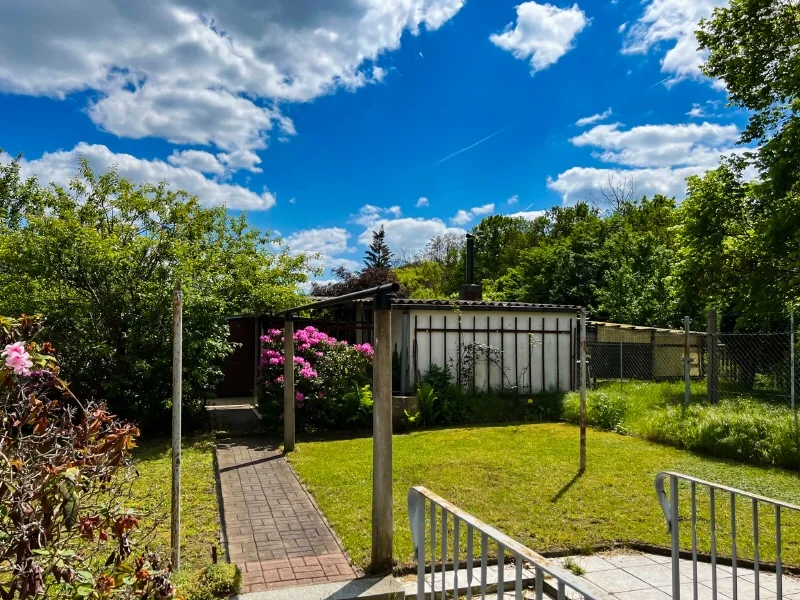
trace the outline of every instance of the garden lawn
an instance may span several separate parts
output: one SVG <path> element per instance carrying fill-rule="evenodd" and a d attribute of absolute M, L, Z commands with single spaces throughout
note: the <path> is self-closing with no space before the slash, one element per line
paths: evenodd
<path fill-rule="evenodd" d="M 670 541 L 653 486 L 654 476 L 661 470 L 676 471 L 791 502 L 800 502 L 800 478 L 794 473 L 777 469 L 744 465 L 701 456 L 629 436 L 588 430 L 588 470 L 577 478 L 579 429 L 569 424 L 528 424 L 490 427 L 473 427 L 420 431 L 394 437 L 394 475 L 395 555 L 403 565 L 414 561 L 405 496 L 411 486 L 420 484 L 535 550 L 544 553 L 562 550 L 580 551 L 617 542 L 639 542 L 668 548 Z M 300 443 L 288 458 L 343 542 L 346 550 L 359 566 L 367 567 L 370 549 L 372 438 Z M 800 515 L 783 514 L 783 563 L 800 566 Z M 746 502 L 739 502 L 738 554 L 742 558 L 753 555 L 753 546 L 747 531 L 752 517 Z M 718 553 L 729 555 L 727 497 L 718 495 Z M 699 542 L 701 550 L 709 548 L 707 493 L 699 498 Z M 762 514 L 761 559 L 774 561 L 774 534 L 768 531 L 770 515 Z M 682 547 L 691 548 L 689 527 L 682 527 Z M 682 503 L 688 517 L 688 501 Z"/>
<path fill-rule="evenodd" d="M 183 570 L 196 570 L 211 563 L 211 545 L 218 545 L 220 537 L 220 522 L 217 502 L 214 463 L 214 439 L 213 434 L 183 439 L 182 451 L 181 528 L 181 565 Z M 134 452 L 139 477 L 133 487 L 134 501 L 130 503 L 133 508 L 155 512 L 141 526 L 146 527 L 156 524 L 154 540 L 151 548 L 160 550 L 163 556 L 168 557 L 170 552 L 171 443 L 169 439 L 140 440 L 139 446 Z"/>

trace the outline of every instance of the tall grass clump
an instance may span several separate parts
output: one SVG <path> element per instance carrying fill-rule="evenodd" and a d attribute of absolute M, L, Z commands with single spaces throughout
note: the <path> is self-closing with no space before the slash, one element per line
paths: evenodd
<path fill-rule="evenodd" d="M 673 405 L 659 411 L 654 411 L 639 422 L 637 433 L 646 439 L 693 451 L 736 460 L 796 469 L 800 466 L 800 447 L 795 417 L 790 409 L 766 404 L 755 400 L 743 398 L 722 400 L 717 406 L 695 403 L 688 406 Z"/>
<path fill-rule="evenodd" d="M 794 469 L 800 468 L 800 439 L 796 417 L 789 408 L 746 397 L 724 399 L 717 405 L 709 405 L 705 399 L 702 382 L 692 383 L 692 403 L 684 405 L 683 382 L 626 382 L 621 388 L 618 382 L 605 384 L 590 390 L 587 395 L 587 421 L 589 425 L 605 430 L 631 435 L 683 449 L 727 459 Z M 580 401 L 578 393 L 569 393 L 564 400 L 563 419 L 573 423 L 578 423 Z"/>

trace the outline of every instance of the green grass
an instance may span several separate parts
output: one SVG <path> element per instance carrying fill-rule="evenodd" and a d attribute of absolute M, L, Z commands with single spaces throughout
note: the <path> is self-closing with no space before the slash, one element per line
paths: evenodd
<path fill-rule="evenodd" d="M 211 545 L 218 545 L 220 537 L 220 523 L 216 493 L 214 465 L 214 435 L 205 435 L 197 437 L 184 439 L 182 446 L 181 526 L 182 530 L 181 545 L 182 569 L 191 571 L 204 567 L 211 563 Z M 154 538 L 150 548 L 157 549 L 167 558 L 170 553 L 170 547 L 171 443 L 169 439 L 152 439 L 141 441 L 134 453 L 139 477 L 133 487 L 134 499 L 131 506 L 153 514 L 142 524 L 142 528 L 156 525 Z"/>
<path fill-rule="evenodd" d="M 672 470 L 792 502 L 800 501 L 800 479 L 796 474 L 778 469 L 744 465 L 707 458 L 633 437 L 590 430 L 588 438 L 588 469 L 578 478 L 578 428 L 567 424 L 528 424 L 491 427 L 474 427 L 421 431 L 394 437 L 394 479 L 395 555 L 403 565 L 412 563 L 412 548 L 406 503 L 407 490 L 414 485 L 423 485 L 538 552 L 581 549 L 620 542 L 640 542 L 668 548 L 670 540 L 653 487 L 654 476 L 661 470 Z M 302 442 L 288 458 L 341 539 L 353 560 L 361 567 L 367 567 L 370 546 L 372 439 Z M 800 515 L 783 515 L 783 563 L 800 566 Z M 749 508 L 741 501 L 737 541 L 740 558 L 753 555 L 752 540 L 748 535 Z M 728 497 L 720 497 L 717 508 L 719 553 L 728 553 L 727 524 L 729 520 Z M 774 560 L 774 534 L 769 533 L 770 515 L 763 515 L 760 548 L 762 560 Z M 700 549 L 709 550 L 710 539 L 707 524 L 708 500 L 700 496 Z M 689 527 L 682 527 L 682 546 L 691 547 Z"/>
<path fill-rule="evenodd" d="M 691 389 L 691 404 L 684 405 L 683 382 L 626 382 L 622 388 L 617 382 L 603 384 L 589 391 L 587 398 L 587 415 L 589 424 L 608 430 L 634 435 L 650 440 L 718 457 L 795 469 L 800 468 L 800 437 L 798 433 L 796 417 L 788 407 L 759 398 L 742 396 L 723 398 L 717 406 L 709 405 L 706 399 L 704 382 L 693 382 Z M 575 424 L 578 419 L 579 395 L 571 392 L 564 399 L 563 418 Z"/>

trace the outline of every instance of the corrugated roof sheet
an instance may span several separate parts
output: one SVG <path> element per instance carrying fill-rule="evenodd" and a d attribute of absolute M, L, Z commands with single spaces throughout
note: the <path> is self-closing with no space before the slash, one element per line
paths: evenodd
<path fill-rule="evenodd" d="M 455 307 L 471 309 L 486 309 L 495 310 L 502 309 L 525 310 L 560 311 L 579 311 L 582 307 L 575 305 L 493 301 L 469 301 L 454 299 L 421 299 L 393 298 L 392 302 L 393 306 L 414 306 L 434 308 L 444 308 L 451 309 Z M 363 298 L 354 302 L 372 303 L 372 298 Z M 307 297 L 311 301 L 324 300 L 328 297 Z"/>
<path fill-rule="evenodd" d="M 460 308 L 473 308 L 477 309 L 484 308 L 498 309 L 501 308 L 516 309 L 541 310 L 578 311 L 581 307 L 573 305 L 547 304 L 535 303 L 512 302 L 496 301 L 479 301 L 426 299 L 409 299 L 395 298 L 392 305 L 409 306 L 446 307 L 451 308 L 456 306 Z"/>

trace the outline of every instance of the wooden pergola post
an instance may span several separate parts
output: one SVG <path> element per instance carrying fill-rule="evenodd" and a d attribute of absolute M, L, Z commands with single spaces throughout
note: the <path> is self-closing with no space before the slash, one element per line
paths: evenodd
<path fill-rule="evenodd" d="M 386 572 L 392 569 L 393 534 L 392 473 L 392 349 L 391 322 L 391 299 L 388 293 L 380 293 L 375 296 L 374 325 L 373 393 L 373 476 L 371 571 L 376 572 Z"/>
<path fill-rule="evenodd" d="M 291 314 L 287 314 L 285 318 L 284 335 L 284 356 L 285 360 L 284 367 L 284 452 L 290 452 L 294 450 L 295 442 L 295 392 L 294 369 L 294 340 L 293 342 L 294 329 L 293 318 Z"/>

